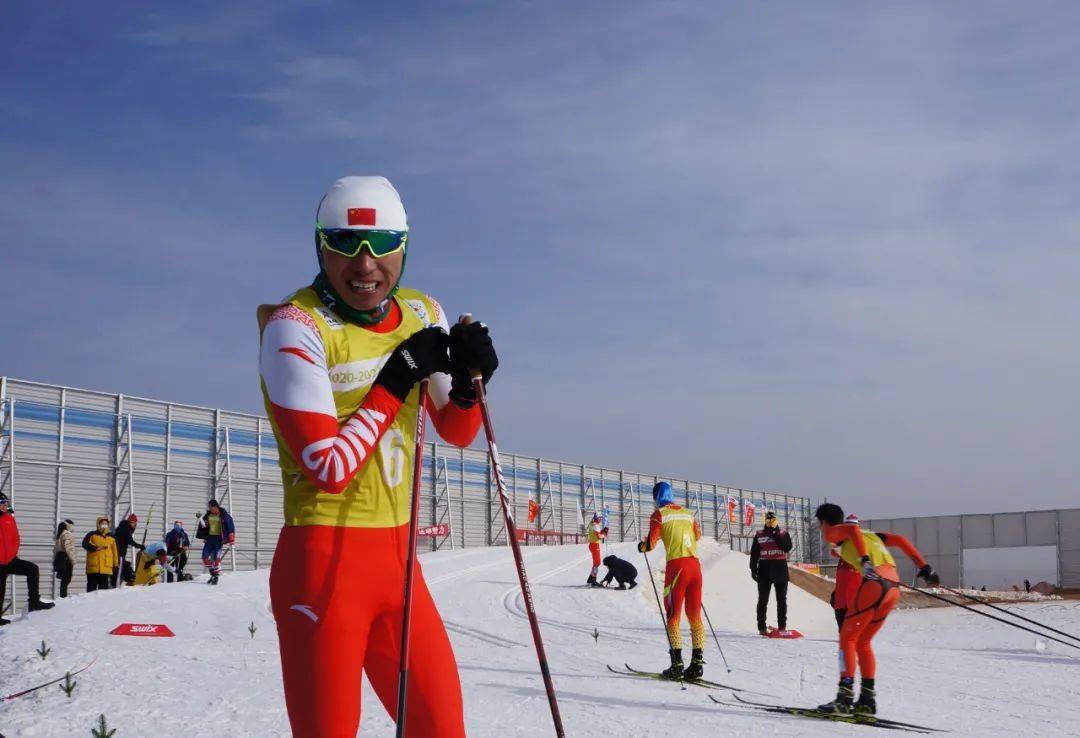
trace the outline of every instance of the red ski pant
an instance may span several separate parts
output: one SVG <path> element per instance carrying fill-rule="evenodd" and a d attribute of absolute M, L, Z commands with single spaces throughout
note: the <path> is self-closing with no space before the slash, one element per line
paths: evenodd
<path fill-rule="evenodd" d="M 270 574 L 271 601 L 278 632 L 286 703 L 293 735 L 314 738 L 356 737 L 361 715 L 361 670 L 365 673 L 390 717 L 396 720 L 405 563 L 409 526 L 394 528 L 358 528 L 323 526 L 287 526 L 281 531 Z M 457 738 L 465 735 L 460 683 L 455 658 L 442 621 L 417 565 L 413 603 L 407 699 L 406 736 Z"/>
<path fill-rule="evenodd" d="M 665 573 L 664 606 L 669 637 L 673 648 L 682 648 L 682 638 L 680 624 L 681 614 L 684 609 L 690 624 L 693 648 L 699 649 L 704 647 L 705 639 L 705 631 L 702 619 L 702 576 L 699 559 L 691 556 L 671 560 L 666 563 Z"/>
<path fill-rule="evenodd" d="M 854 677 L 857 663 L 862 678 L 876 678 L 876 659 L 871 643 L 872 639 L 883 626 L 886 618 L 899 601 L 900 591 L 897 583 L 888 579 L 870 579 L 864 578 L 848 604 L 848 609 L 841 626 L 839 638 L 839 657 L 841 677 Z"/>
<path fill-rule="evenodd" d="M 589 542 L 588 547 L 591 555 L 592 563 L 591 576 L 596 576 L 599 567 L 601 563 L 601 555 L 600 543 L 596 542 Z"/>

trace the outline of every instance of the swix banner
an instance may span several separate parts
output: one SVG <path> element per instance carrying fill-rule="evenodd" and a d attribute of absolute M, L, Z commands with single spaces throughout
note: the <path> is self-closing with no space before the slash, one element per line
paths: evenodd
<path fill-rule="evenodd" d="M 745 499 L 743 508 L 744 522 L 745 527 L 753 527 L 755 515 L 755 506 L 753 502 Z"/>
<path fill-rule="evenodd" d="M 729 521 L 731 523 L 737 523 L 738 521 L 737 514 L 738 500 L 730 495 L 727 502 Z"/>
<path fill-rule="evenodd" d="M 423 527 L 418 527 L 417 531 L 417 535 L 421 537 L 441 537 L 449 535 L 450 528 L 448 523 L 439 523 L 441 524 Z"/>
<path fill-rule="evenodd" d="M 142 624 L 124 623 L 113 629 L 110 634 L 116 635 L 150 637 L 174 637 L 174 633 L 170 630 L 168 626 L 163 624 Z"/>

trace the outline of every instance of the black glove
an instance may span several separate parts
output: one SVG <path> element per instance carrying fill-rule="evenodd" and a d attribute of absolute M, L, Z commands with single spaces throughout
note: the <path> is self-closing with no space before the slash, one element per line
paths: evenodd
<path fill-rule="evenodd" d="M 940 584 L 940 576 L 933 570 L 929 564 L 925 564 L 918 570 L 918 576 L 924 579 L 929 584 L 933 586 Z"/>
<path fill-rule="evenodd" d="M 457 405 L 467 408 L 475 404 L 477 398 L 470 371 L 475 370 L 479 371 L 485 388 L 498 366 L 498 359 L 486 325 L 478 322 L 468 323 L 458 323 L 450 327 L 449 337 L 450 372 L 452 381 L 450 397 Z"/>
<path fill-rule="evenodd" d="M 876 571 L 876 569 L 873 565 L 871 558 L 868 556 L 861 556 L 861 566 L 862 574 L 865 578 L 874 579 L 878 579 L 880 578 Z"/>
<path fill-rule="evenodd" d="M 377 376 L 374 383 L 382 386 L 401 401 L 405 401 L 416 382 L 428 377 L 432 372 L 447 372 L 450 367 L 448 356 L 448 336 L 442 328 L 433 326 L 420 330 L 406 339 L 395 348 Z"/>
<path fill-rule="evenodd" d="M 646 548 L 646 543 L 645 541 L 642 541 L 638 542 L 637 547 L 638 552 L 645 553 L 647 549 Z"/>
<path fill-rule="evenodd" d="M 609 532 L 608 526 L 607 528 L 606 526 L 602 528 L 601 533 L 605 535 L 606 536 Z"/>
<path fill-rule="evenodd" d="M 751 575 L 752 579 L 756 582 L 759 581 L 759 576 L 757 572 L 753 570 L 751 570 Z"/>

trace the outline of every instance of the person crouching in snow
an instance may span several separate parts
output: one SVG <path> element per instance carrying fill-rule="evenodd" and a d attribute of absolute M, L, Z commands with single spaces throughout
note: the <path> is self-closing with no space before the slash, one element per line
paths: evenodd
<path fill-rule="evenodd" d="M 209 584 L 217 585 L 220 573 L 220 563 L 224 555 L 223 549 L 226 544 L 233 545 L 235 541 L 235 529 L 232 517 L 227 510 L 221 507 L 216 499 L 210 499 L 207 506 L 207 512 L 203 515 L 196 533 L 196 538 L 204 541 L 202 553 L 202 559 L 210 574 Z"/>
<path fill-rule="evenodd" d="M 608 567 L 608 572 L 601 585 L 607 586 L 613 579 L 619 583 L 618 589 L 622 590 L 627 588 L 632 589 L 636 586 L 637 569 L 630 563 L 614 555 L 609 555 L 603 559 L 603 564 Z"/>
<path fill-rule="evenodd" d="M 599 514 L 594 514 L 587 532 L 588 538 L 588 547 L 591 555 L 592 567 L 589 576 L 587 580 L 587 584 L 593 586 L 600 586 L 597 581 L 597 575 L 599 566 L 601 562 L 600 551 L 600 545 L 602 541 L 606 539 L 608 531 L 606 527 L 601 528 L 601 519 Z"/>
<path fill-rule="evenodd" d="M 664 604 L 670 648 L 671 666 L 662 672 L 665 677 L 673 679 L 699 679 L 703 676 L 705 632 L 702 616 L 702 573 L 696 550 L 697 542 L 701 537 L 701 531 L 692 511 L 675 503 L 672 487 L 668 482 L 658 482 L 653 489 L 653 496 L 657 509 L 651 517 L 647 538 L 638 544 L 638 551 L 645 553 L 653 549 L 658 541 L 663 540 L 666 557 L 664 592 Z M 690 665 L 684 670 L 682 655 L 681 614 L 684 609 L 690 624 L 692 640 L 692 656 Z"/>
<path fill-rule="evenodd" d="M 899 577 L 895 561 L 889 551 L 889 547 L 900 548 L 916 565 L 919 577 L 934 585 L 939 581 L 938 576 L 908 539 L 898 534 L 875 532 L 861 529 L 857 523 L 845 523 L 843 510 L 836 504 L 824 503 L 815 512 L 823 537 L 828 543 L 840 545 L 840 558 L 862 574 L 859 586 L 848 603 L 839 638 L 839 657 L 841 672 L 837 698 L 816 708 L 821 712 L 844 714 L 854 713 L 876 714 L 876 657 L 870 643 L 900 599 Z M 853 705 L 854 677 L 857 664 L 861 675 L 860 698 Z"/>
<path fill-rule="evenodd" d="M 158 583 L 164 571 L 176 571 L 168 565 L 166 544 L 160 542 L 156 542 L 146 546 L 144 550 L 139 553 L 136 562 L 134 585 L 152 585 Z"/>

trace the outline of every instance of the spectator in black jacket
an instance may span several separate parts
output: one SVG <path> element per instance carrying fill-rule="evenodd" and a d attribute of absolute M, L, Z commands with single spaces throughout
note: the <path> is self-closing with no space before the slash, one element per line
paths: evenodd
<path fill-rule="evenodd" d="M 186 577 L 184 571 L 188 560 L 187 551 L 190 546 L 190 540 L 180 520 L 176 520 L 172 529 L 166 534 L 165 541 L 168 556 L 174 561 L 177 581 L 184 581 Z M 171 571 L 167 571 L 167 581 L 172 582 L 174 577 Z"/>
<path fill-rule="evenodd" d="M 144 546 L 134 540 L 134 533 L 139 519 L 136 514 L 132 513 L 117 525 L 114 534 L 120 564 L 113 578 L 113 586 L 118 588 L 121 577 L 128 585 L 133 584 L 135 576 L 134 567 L 127 559 L 127 550 L 129 545 L 134 549 L 143 550 Z M 134 552 L 131 558 L 135 558 Z"/>
<path fill-rule="evenodd" d="M 792 550 L 792 542 L 789 534 L 781 529 L 776 514 L 769 510 L 766 514 L 764 528 L 755 535 L 750 554 L 750 565 L 751 575 L 758 585 L 758 597 L 756 614 L 758 631 L 762 635 L 768 635 L 769 631 L 766 626 L 766 613 L 771 588 L 776 589 L 778 630 L 786 631 L 787 607 L 786 597 L 789 579 L 787 561 L 787 554 Z"/>
<path fill-rule="evenodd" d="M 636 585 L 637 569 L 629 562 L 613 555 L 609 555 L 603 559 L 603 564 L 609 568 L 606 577 L 602 580 L 602 585 L 607 586 L 613 579 L 619 582 L 619 589 L 633 589 Z"/>

